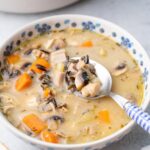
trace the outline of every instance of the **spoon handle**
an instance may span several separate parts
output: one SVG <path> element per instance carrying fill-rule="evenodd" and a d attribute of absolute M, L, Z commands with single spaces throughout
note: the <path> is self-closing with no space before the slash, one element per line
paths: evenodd
<path fill-rule="evenodd" d="M 133 120 L 139 125 L 146 131 L 150 134 L 150 115 L 142 110 L 142 109 L 136 106 L 136 105 L 129 102 L 124 105 L 124 109 L 127 113 L 130 118 L 131 116 L 132 121 Z"/>
<path fill-rule="evenodd" d="M 123 97 L 111 92 L 110 94 L 110 98 L 111 97 L 125 110 L 129 117 L 133 120 L 139 125 L 146 131 L 150 134 L 150 116 L 149 114 L 145 112 L 140 108 L 134 104 L 130 103 L 127 99 Z"/>

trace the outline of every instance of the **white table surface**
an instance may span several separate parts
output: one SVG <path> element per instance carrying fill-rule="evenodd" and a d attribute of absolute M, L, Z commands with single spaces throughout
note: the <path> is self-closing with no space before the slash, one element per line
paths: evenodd
<path fill-rule="evenodd" d="M 127 30 L 136 37 L 137 40 L 139 40 L 149 54 L 150 56 L 150 0 L 82 0 L 82 1 L 62 9 L 57 10 L 52 12 L 48 12 L 39 14 L 25 15 L 21 15 L 0 12 L 0 43 L 4 41 L 7 37 L 19 27 L 27 23 L 40 18 L 58 14 L 82 14 L 94 16 L 103 18 L 111 21 L 121 26 Z M 150 150 L 150 147 L 146 147 L 150 144 L 150 135 L 144 132 L 141 128 L 136 126 L 131 132 L 120 141 L 109 146 L 103 149 L 106 150 Z M 22 141 L 10 133 L 0 124 L 0 140 L 7 144 L 10 150 L 38 150 L 38 149 L 26 144 Z M 148 110 L 150 114 L 150 107 L 149 105 Z"/>

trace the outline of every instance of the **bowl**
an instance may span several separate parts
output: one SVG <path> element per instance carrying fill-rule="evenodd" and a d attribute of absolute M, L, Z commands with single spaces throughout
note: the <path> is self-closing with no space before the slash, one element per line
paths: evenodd
<path fill-rule="evenodd" d="M 1 11 L 17 13 L 36 13 L 43 12 L 56 9 L 63 7 L 64 7 L 80 0 L 10 0 L 12 1 L 8 0 L 1 0 L 0 3 L 0 9 Z"/>
<path fill-rule="evenodd" d="M 144 94 L 143 101 L 141 106 L 144 111 L 147 107 L 150 100 L 150 75 L 149 77 L 150 69 L 150 61 L 144 49 L 140 44 L 133 36 L 123 29 L 116 25 L 112 23 L 102 19 L 88 16 L 78 15 L 57 15 L 59 16 L 54 16 L 38 20 L 27 25 L 18 30 L 3 43 L 0 48 L 1 49 L 0 54 L 1 59 L 3 59 L 3 51 L 11 51 L 15 47 L 19 45 L 19 44 L 27 39 L 30 39 L 40 34 L 54 30 L 61 30 L 67 28 L 76 28 L 88 30 L 98 33 L 102 34 L 111 38 L 115 41 L 122 45 L 123 47 L 127 48 L 129 52 L 137 62 L 141 70 L 143 76 L 144 82 Z M 129 133 L 134 125 L 134 121 L 131 121 L 124 127 L 111 135 L 99 140 L 87 143 L 81 144 L 57 144 L 47 143 L 28 136 L 23 133 L 14 127 L 5 117 L 1 112 L 0 114 L 0 119 L 3 124 L 12 132 L 21 139 L 38 147 L 40 147 L 46 150 L 65 150 L 69 149 L 74 150 L 89 150 L 100 149 L 110 144 L 119 140 L 128 133 Z"/>

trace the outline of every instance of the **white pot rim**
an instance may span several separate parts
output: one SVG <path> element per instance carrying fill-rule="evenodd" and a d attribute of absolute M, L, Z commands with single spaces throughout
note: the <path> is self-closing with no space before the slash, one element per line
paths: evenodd
<path fill-rule="evenodd" d="M 44 142 L 29 136 L 23 133 L 16 128 L 6 119 L 2 113 L 0 113 L 0 118 L 2 123 L 15 134 L 29 142 L 43 146 L 63 149 L 72 148 L 80 148 L 91 147 L 97 144 L 105 143 L 106 142 L 110 141 L 114 138 L 115 139 L 119 137 L 121 137 L 128 133 L 133 127 L 135 125 L 134 121 L 130 121 L 126 126 L 112 134 L 108 136 L 98 140 L 91 142 L 80 144 L 56 144 Z M 25 25 L 13 33 L 6 41 L 1 44 L 0 49 L 11 39 L 13 38 L 13 36 L 19 33 L 23 30 L 37 23 L 55 19 L 64 18 L 71 18 L 75 19 L 84 18 L 88 20 L 92 20 L 104 22 L 107 24 L 108 24 L 113 27 L 114 27 L 123 32 L 130 37 L 131 37 L 134 42 L 137 43 L 141 50 L 142 48 L 144 55 L 148 57 L 148 56 L 144 49 L 141 45 L 133 36 L 123 29 L 117 25 L 115 24 L 100 18 L 93 17 L 84 15 L 72 14 L 66 15 L 66 14 L 64 15 L 60 15 L 52 16 L 41 19 L 39 19 L 26 25 Z M 144 102 L 141 107 L 144 111 L 147 108 L 150 101 L 150 98 L 149 100 Z M 149 65 L 150 67 L 150 60 L 148 60 Z M 150 97 L 150 94 L 149 95 Z"/>

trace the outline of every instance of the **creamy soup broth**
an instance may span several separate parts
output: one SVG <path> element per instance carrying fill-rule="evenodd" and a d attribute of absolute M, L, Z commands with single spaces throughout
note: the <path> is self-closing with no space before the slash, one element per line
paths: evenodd
<path fill-rule="evenodd" d="M 97 100 L 90 100 L 77 97 L 72 93 L 66 91 L 64 87 L 51 84 L 49 86 L 51 89 L 57 105 L 57 109 L 53 103 L 49 107 L 53 108 L 45 108 L 46 106 L 41 99 L 45 98 L 47 95 L 45 90 L 45 97 L 43 96 L 44 90 L 41 86 L 41 82 L 39 79 L 44 72 L 40 73 L 35 73 L 31 75 L 32 84 L 22 90 L 19 90 L 23 87 L 17 87 L 16 83 L 19 78 L 24 72 L 28 73 L 33 63 L 39 57 L 45 57 L 38 54 L 38 50 L 48 51 L 47 57 L 45 58 L 51 66 L 48 70 L 47 73 L 50 77 L 57 68 L 50 59 L 51 52 L 55 51 L 59 51 L 59 49 L 64 49 L 66 54 L 69 58 L 77 56 L 81 57 L 87 55 L 92 59 L 104 65 L 110 72 L 112 76 L 112 91 L 125 97 L 139 105 L 141 104 L 143 96 L 143 84 L 140 69 L 136 62 L 130 55 L 127 50 L 110 38 L 93 32 L 70 29 L 57 31 L 41 35 L 33 39 L 26 41 L 16 48 L 16 50 L 12 55 L 18 55 L 14 60 L 10 58 L 10 55 L 5 57 L 7 62 L 11 69 L 14 68 L 19 70 L 19 73 L 10 78 L 4 70 L 2 75 L 3 79 L 1 82 L 0 89 L 1 109 L 8 119 L 16 128 L 29 135 L 47 142 L 60 143 L 84 143 L 100 139 L 109 135 L 110 135 L 119 130 L 129 123 L 130 120 L 122 109 L 109 97 L 104 97 Z M 23 119 L 30 114 L 34 114 L 34 120 L 40 119 L 41 122 L 45 124 L 45 127 L 38 125 L 38 132 L 34 131 L 30 124 L 29 118 Z M 44 138 L 43 129 L 45 134 L 52 133 L 52 138 L 48 139 Z M 63 43 L 56 41 L 52 44 L 50 39 L 55 39 L 64 40 Z M 23 65 L 27 62 L 29 63 L 24 70 Z M 41 102 L 45 110 L 41 110 Z M 31 53 L 27 50 L 32 49 Z M 28 52 L 30 54 L 24 54 Z"/>

